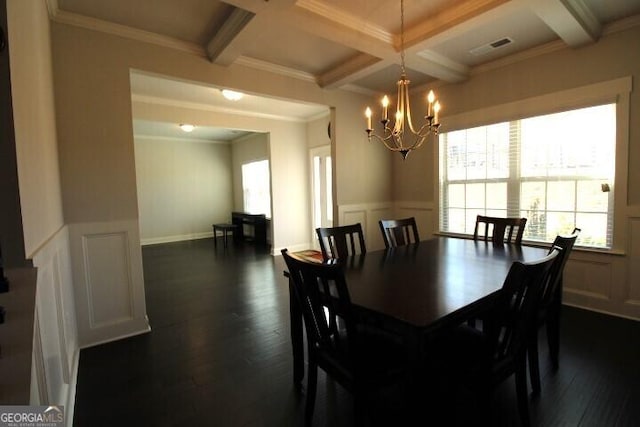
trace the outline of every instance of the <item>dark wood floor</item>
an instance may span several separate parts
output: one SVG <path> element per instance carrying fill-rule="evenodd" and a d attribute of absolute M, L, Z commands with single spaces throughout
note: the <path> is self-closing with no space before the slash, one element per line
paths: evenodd
<path fill-rule="evenodd" d="M 75 426 L 302 426 L 305 393 L 293 387 L 288 311 L 288 294 L 281 257 L 274 258 L 250 245 L 214 249 L 213 240 L 203 240 L 144 247 L 143 253 L 147 308 L 152 328 L 151 333 L 81 351 L 74 421 Z M 541 344 L 542 395 L 530 402 L 532 425 L 538 426 L 640 426 L 640 323 L 566 307 L 563 312 L 560 371 L 552 372 L 546 358 L 546 344 Z M 349 426 L 354 423 L 351 396 L 320 372 L 314 426 Z M 493 395 L 492 424 L 496 426 L 518 425 L 514 382 L 510 379 Z M 459 395 L 456 409 L 445 423 L 433 423 L 428 409 L 424 409 L 424 421 L 418 425 L 467 425 L 473 418 L 473 402 Z"/>

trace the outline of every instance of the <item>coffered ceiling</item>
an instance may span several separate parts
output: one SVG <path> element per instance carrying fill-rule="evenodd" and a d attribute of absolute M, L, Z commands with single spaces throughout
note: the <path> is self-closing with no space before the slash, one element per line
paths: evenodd
<path fill-rule="evenodd" d="M 182 50 L 205 58 L 222 67 L 236 64 L 277 73 L 312 82 L 329 90 L 338 88 L 372 94 L 393 92 L 400 72 L 400 0 L 47 0 L 52 20 Z M 404 0 L 406 71 L 413 87 L 437 81 L 461 82 L 475 72 L 539 52 L 566 47 L 573 49 L 596 42 L 604 33 L 640 24 L 640 0 Z M 133 96 L 177 98 L 184 102 L 200 102 L 201 97 L 210 95 L 211 88 L 185 90 L 184 83 L 155 79 L 148 76 L 133 76 L 132 85 Z M 308 116 L 317 116 L 319 109 L 309 106 Z M 261 113 L 273 113 L 261 108 Z"/>
<path fill-rule="evenodd" d="M 378 92 L 394 90 L 400 63 L 400 1 L 393 0 L 147 0 L 49 0 L 53 20 L 110 32 L 186 50 L 207 57 L 214 63 L 224 66 L 234 63 L 271 70 L 314 81 L 321 87 L 361 89 Z M 640 14 L 640 0 L 405 0 L 405 38 L 406 60 L 413 86 L 438 79 L 448 82 L 465 81 L 474 68 L 554 41 L 573 48 L 596 42 L 610 23 Z"/>

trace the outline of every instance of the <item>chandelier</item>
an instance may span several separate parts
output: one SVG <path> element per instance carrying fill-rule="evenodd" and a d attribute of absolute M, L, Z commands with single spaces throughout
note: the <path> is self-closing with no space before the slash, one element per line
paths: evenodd
<path fill-rule="evenodd" d="M 427 94 L 427 114 L 424 118 L 425 122 L 416 130 L 412 122 L 409 94 L 409 88 L 410 80 L 407 79 L 405 67 L 404 34 L 404 1 L 400 0 L 401 14 L 400 48 L 401 60 L 401 76 L 397 83 L 397 106 L 393 126 L 388 116 L 388 112 L 390 103 L 389 98 L 385 95 L 382 100 L 382 114 L 380 122 L 382 126 L 382 134 L 375 134 L 372 125 L 372 110 L 367 106 L 365 113 L 367 120 L 367 134 L 369 142 L 373 138 L 381 142 L 391 151 L 400 153 L 405 160 L 409 152 L 420 147 L 430 134 L 437 135 L 439 126 L 438 115 L 441 107 L 432 90 Z"/>

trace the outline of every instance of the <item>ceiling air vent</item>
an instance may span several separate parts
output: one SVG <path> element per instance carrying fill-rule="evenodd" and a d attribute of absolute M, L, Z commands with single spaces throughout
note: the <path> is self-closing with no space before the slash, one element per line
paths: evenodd
<path fill-rule="evenodd" d="M 469 51 L 472 55 L 479 56 L 484 55 L 495 50 L 504 47 L 514 42 L 510 37 L 505 37 L 494 41 L 474 48 Z"/>

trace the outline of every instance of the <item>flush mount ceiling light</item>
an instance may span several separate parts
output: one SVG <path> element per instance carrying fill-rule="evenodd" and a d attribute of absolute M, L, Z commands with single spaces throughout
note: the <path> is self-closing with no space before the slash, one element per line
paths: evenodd
<path fill-rule="evenodd" d="M 221 91 L 223 96 L 227 99 L 233 101 L 237 101 L 241 99 L 244 95 L 243 93 L 227 89 L 224 89 Z"/>
<path fill-rule="evenodd" d="M 179 126 L 183 131 L 188 133 L 193 131 L 195 128 L 195 126 L 190 124 L 180 124 Z"/>

